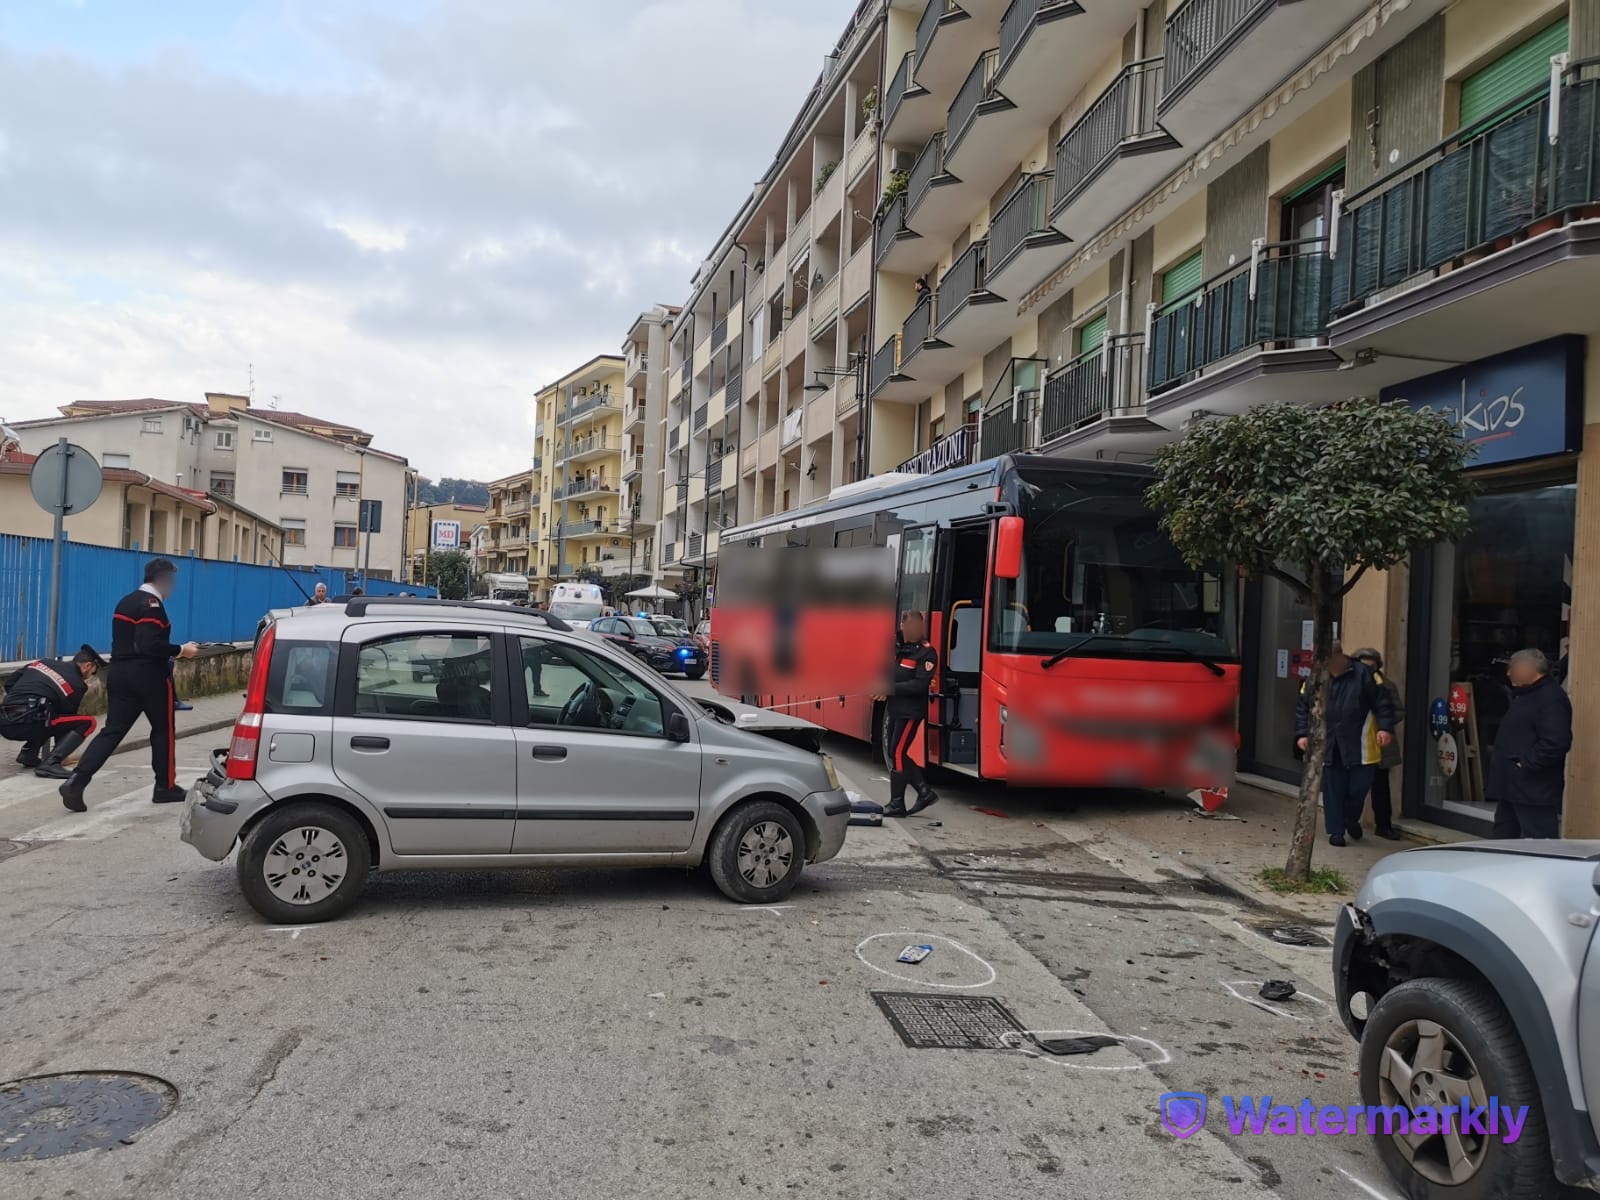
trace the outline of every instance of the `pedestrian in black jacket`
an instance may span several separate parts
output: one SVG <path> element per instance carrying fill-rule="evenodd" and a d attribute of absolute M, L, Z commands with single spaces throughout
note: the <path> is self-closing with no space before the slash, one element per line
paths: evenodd
<path fill-rule="evenodd" d="M 1506 672 L 1512 687 L 1512 700 L 1495 736 L 1485 789 L 1486 798 L 1497 803 L 1491 838 L 1559 838 L 1566 758 L 1572 743 L 1572 712 L 1569 697 L 1550 674 L 1548 658 L 1538 649 L 1525 649 L 1512 654 Z"/>
<path fill-rule="evenodd" d="M 1323 802 L 1325 826 L 1331 846 L 1343 847 L 1347 837 L 1358 841 L 1362 836 L 1360 816 L 1384 749 L 1394 740 L 1395 716 L 1388 695 L 1371 668 L 1346 656 L 1338 642 L 1333 644 L 1328 660 L 1327 739 L 1323 778 Z M 1308 750 L 1313 694 L 1308 682 L 1301 689 L 1296 710 L 1296 745 L 1301 752 Z"/>
<path fill-rule="evenodd" d="M 1403 763 L 1399 736 L 1395 736 L 1382 748 L 1371 788 L 1371 800 L 1375 833 L 1388 840 L 1401 840 L 1404 834 L 1393 825 L 1393 802 L 1391 790 L 1391 773 Z M 1404 708 L 1398 687 L 1392 678 L 1384 674 L 1382 653 L 1375 648 L 1365 648 L 1357 651 L 1354 657 L 1373 671 L 1378 682 L 1388 696 L 1395 730 L 1404 719 Z M 1360 816 L 1359 810 L 1355 815 L 1358 824 Z"/>
<path fill-rule="evenodd" d="M 16 759 L 17 765 L 33 769 L 38 777 L 65 779 L 71 774 L 62 764 L 95 729 L 96 723 L 92 716 L 78 712 L 88 687 L 88 682 L 106 664 L 93 648 L 85 644 L 71 660 L 39 660 L 20 668 L 5 680 L 5 700 L 0 715 L 0 737 L 24 743 Z M 48 756 L 42 751 L 54 739 Z"/>
<path fill-rule="evenodd" d="M 924 639 L 925 625 L 921 612 L 909 611 L 903 614 L 895 647 L 892 689 L 886 697 L 887 737 L 885 748 L 889 761 L 891 787 L 889 804 L 883 812 L 887 817 L 904 817 L 930 808 L 938 799 L 911 752 L 924 726 L 928 709 L 930 688 L 937 674 L 937 653 Z M 909 780 L 917 798 L 909 811 L 904 804 L 905 789 Z"/>
<path fill-rule="evenodd" d="M 112 622 L 112 656 L 107 679 L 108 710 L 105 728 L 91 741 L 79 764 L 59 790 L 67 810 L 85 812 L 84 793 L 89 783 L 142 714 L 151 726 L 152 767 L 155 775 L 154 804 L 181 801 L 187 793 L 176 784 L 174 705 L 172 659 L 196 657 L 197 643 L 174 644 L 164 602 L 175 589 L 177 566 L 169 560 L 154 559 L 145 566 L 143 585 L 117 603 Z"/>

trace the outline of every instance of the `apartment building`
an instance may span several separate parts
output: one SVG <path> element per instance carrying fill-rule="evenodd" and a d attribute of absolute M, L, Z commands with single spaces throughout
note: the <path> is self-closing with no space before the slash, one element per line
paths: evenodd
<path fill-rule="evenodd" d="M 488 483 L 489 500 L 482 518 L 488 529 L 485 547 L 487 554 L 486 571 L 499 573 L 528 574 L 535 537 L 532 521 L 542 507 L 532 471 L 524 470 Z"/>
<path fill-rule="evenodd" d="M 537 484 L 536 553 L 530 557 L 529 574 L 535 578 L 536 597 L 547 598 L 553 582 L 583 578 L 625 581 L 638 572 L 633 514 L 624 504 L 624 450 L 625 358 L 618 355 L 601 355 L 539 391 L 536 401 L 534 476 Z"/>
<path fill-rule="evenodd" d="M 669 357 L 674 328 L 682 310 L 677 306 L 659 305 L 637 317 L 623 345 L 625 392 L 623 431 L 624 439 L 622 473 L 624 511 L 628 514 L 632 549 L 630 574 L 638 580 L 637 586 L 657 586 L 681 580 L 681 564 L 666 566 L 656 554 L 657 535 L 669 494 L 676 501 L 675 487 L 670 490 L 666 475 L 666 398 L 669 387 Z"/>
<path fill-rule="evenodd" d="M 306 414 L 254 408 L 247 396 L 207 392 L 203 404 L 152 399 L 80 402 L 62 407 L 62 417 L 15 424 L 23 451 L 37 453 L 64 435 L 91 452 L 104 467 L 141 472 L 162 483 L 203 493 L 229 508 L 282 531 L 281 559 L 289 565 L 318 565 L 370 571 L 375 577 L 398 578 L 405 565 L 404 529 L 414 473 L 403 458 L 373 448 L 367 432 Z M 251 522 L 233 521 L 228 533 L 219 530 L 222 557 L 259 562 L 256 542 L 239 543 L 239 531 Z M 379 504 L 379 530 L 370 534 L 361 528 L 362 500 Z M 158 535 L 152 526 L 140 542 L 144 546 Z"/>
<path fill-rule="evenodd" d="M 425 556 L 437 549 L 430 544 L 434 523 L 455 523 L 458 528 L 455 550 L 471 554 L 470 540 L 474 529 L 488 522 L 488 510 L 487 505 L 448 503 L 435 504 L 414 504 L 406 524 L 407 548 L 407 561 L 411 571 L 410 580 L 421 581 Z"/>

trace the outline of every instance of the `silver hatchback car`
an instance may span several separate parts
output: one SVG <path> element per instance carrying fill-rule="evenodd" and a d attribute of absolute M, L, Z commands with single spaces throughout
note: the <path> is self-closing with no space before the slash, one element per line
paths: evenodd
<path fill-rule="evenodd" d="M 182 818 L 182 838 L 210 860 L 222 861 L 237 843 L 240 887 L 251 906 L 276 924 L 311 923 L 337 917 L 357 899 L 371 870 L 703 864 L 724 894 L 740 902 L 770 904 L 793 890 L 805 864 L 836 856 L 846 835 L 851 806 L 828 756 L 728 724 L 726 710 L 693 702 L 637 660 L 538 612 L 467 603 L 366 598 L 284 614 L 260 635 L 243 710 L 228 748 L 191 790 Z"/>

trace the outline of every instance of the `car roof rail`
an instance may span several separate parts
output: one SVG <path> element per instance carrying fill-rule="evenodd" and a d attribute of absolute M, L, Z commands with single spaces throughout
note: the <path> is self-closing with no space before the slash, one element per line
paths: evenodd
<path fill-rule="evenodd" d="M 543 610 L 467 600 L 438 599 L 422 597 L 384 597 L 364 596 L 350 599 L 345 605 L 345 615 L 355 618 L 365 617 L 373 605 L 385 607 L 466 609 L 495 615 L 501 617 L 532 617 L 540 619 L 547 626 L 555 631 L 571 632 L 572 628 L 567 622 Z"/>

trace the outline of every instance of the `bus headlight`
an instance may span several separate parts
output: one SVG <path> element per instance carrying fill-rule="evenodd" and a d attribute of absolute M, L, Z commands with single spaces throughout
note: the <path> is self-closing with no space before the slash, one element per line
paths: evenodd
<path fill-rule="evenodd" d="M 1003 706 L 1000 711 L 1001 717 L 1000 750 L 1009 760 L 1026 763 L 1036 763 L 1043 759 L 1043 742 L 1039 732 L 1033 725 L 1020 717 L 1010 715 Z"/>
<path fill-rule="evenodd" d="M 831 756 L 826 754 L 821 754 L 820 757 L 828 784 L 830 790 L 840 790 L 841 786 L 839 778 Z"/>

